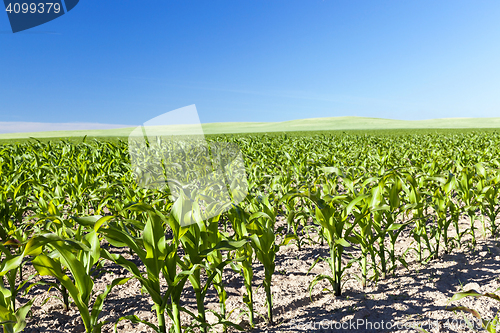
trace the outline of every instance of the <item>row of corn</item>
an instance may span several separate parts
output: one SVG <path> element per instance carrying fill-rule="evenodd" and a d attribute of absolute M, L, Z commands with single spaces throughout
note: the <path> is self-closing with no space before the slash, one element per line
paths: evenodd
<path fill-rule="evenodd" d="M 254 272 L 257 265 L 264 268 L 263 288 L 266 294 L 268 324 L 273 325 L 272 281 L 276 257 L 281 247 L 292 244 L 302 251 L 306 243 L 329 247 L 329 256 L 322 258 L 327 264 L 330 272 L 316 275 L 309 286 L 310 292 L 322 280 L 328 281 L 333 294 L 340 296 L 347 269 L 355 264 L 359 267 L 357 276 L 362 287 L 380 280 L 408 265 L 408 258 L 412 256 L 423 265 L 462 245 L 474 248 L 479 235 L 498 236 L 500 164 L 500 135 L 496 133 L 469 133 L 464 134 L 378 135 L 333 134 L 329 135 L 296 135 L 212 137 L 213 142 L 231 141 L 239 146 L 245 159 L 249 190 L 244 200 L 221 213 L 203 220 L 193 203 L 192 192 L 182 190 L 174 197 L 168 189 L 157 190 L 139 187 L 131 170 L 127 144 L 121 141 L 111 142 L 98 141 L 74 143 L 59 141 L 0 145 L 0 275 L 4 278 L 0 290 L 0 323 L 6 332 L 21 332 L 29 322 L 30 309 L 34 302 L 33 290 L 45 284 L 57 290 L 65 308 L 77 307 L 87 332 L 100 332 L 106 322 L 99 319 L 107 297 L 115 287 L 136 279 L 154 304 L 157 320 L 153 324 L 135 315 L 123 316 L 115 324 L 123 320 L 146 324 L 157 332 L 176 332 L 244 329 L 230 319 L 233 309 L 226 307 L 227 295 L 224 282 L 229 268 L 241 276 L 245 291 L 242 301 L 246 304 L 245 319 L 250 327 L 255 327 L 259 315 L 254 308 Z M 95 290 L 96 280 L 111 263 L 128 271 L 128 275 L 111 281 L 104 290 Z M 206 308 L 207 291 L 216 290 L 220 306 L 218 312 Z M 397 244 L 405 233 L 415 241 L 405 252 L 397 251 Z M 196 303 L 191 304 L 182 297 L 188 288 L 195 295 Z M 36 276 L 26 276 L 26 265 L 35 267 Z M 125 248 L 135 260 L 123 255 L 117 248 Z M 217 321 L 207 321 L 207 312 L 214 314 Z M 470 223 L 465 227 L 461 221 L 464 217 Z M 20 304 L 20 297 L 30 300 Z"/>

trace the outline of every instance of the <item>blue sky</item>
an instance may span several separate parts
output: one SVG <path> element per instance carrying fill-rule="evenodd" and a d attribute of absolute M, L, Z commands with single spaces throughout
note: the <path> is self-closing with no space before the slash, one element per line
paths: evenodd
<path fill-rule="evenodd" d="M 137 125 L 168 111 L 196 103 L 201 122 L 244 121 L 280 121 L 312 117 L 363 116 L 411 120 L 454 117 L 500 117 L 500 1 L 422 0 L 367 1 L 355 0 L 336 1 L 302 0 L 83 0 L 69 13 L 55 20 L 25 32 L 11 34 L 6 12 L 0 15 L 0 122 L 95 123 Z"/>

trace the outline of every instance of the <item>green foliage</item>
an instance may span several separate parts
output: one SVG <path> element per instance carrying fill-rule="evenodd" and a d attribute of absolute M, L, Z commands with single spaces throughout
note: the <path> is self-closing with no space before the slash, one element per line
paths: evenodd
<path fill-rule="evenodd" d="M 137 280 L 154 303 L 158 323 L 148 323 L 134 315 L 120 318 L 135 323 L 144 322 L 158 332 L 200 330 L 207 333 L 214 325 L 243 329 L 229 320 L 233 309 L 227 309 L 224 276 L 227 266 L 240 273 L 245 287 L 243 301 L 246 305 L 249 324 L 254 327 L 259 314 L 254 307 L 253 285 L 255 265 L 263 266 L 268 322 L 273 325 L 272 282 L 279 249 L 293 240 L 301 252 L 306 243 L 328 246 L 329 254 L 323 258 L 331 271 L 314 276 L 309 293 L 322 280 L 329 281 L 333 294 L 341 295 L 347 268 L 358 262 L 360 267 L 359 281 L 364 287 L 407 265 L 406 255 L 414 251 L 422 265 L 462 245 L 469 234 L 474 247 L 478 235 L 475 221 L 483 222 L 483 233 L 498 237 L 500 165 L 500 134 L 496 132 L 417 132 L 393 133 L 369 132 L 210 136 L 211 143 L 229 142 L 238 145 L 244 154 L 250 192 L 239 204 L 221 214 L 215 203 L 200 204 L 179 187 L 176 201 L 169 189 L 148 189 L 139 187 L 130 167 L 127 144 L 120 140 L 100 141 L 90 139 L 65 141 L 32 141 L 0 145 L 0 276 L 4 276 L 4 286 L 1 290 L 2 324 L 7 332 L 23 330 L 32 300 L 16 310 L 16 297 L 31 278 L 23 276 L 23 265 L 33 264 L 40 275 L 55 277 L 67 308 L 73 302 L 80 312 L 87 332 L 98 332 L 104 323 L 97 320 L 105 299 L 112 289 L 132 279 Z M 129 277 L 115 280 L 94 298 L 94 280 L 106 262 L 112 262 L 128 270 Z M 215 323 L 207 323 L 205 300 L 207 291 L 214 287 L 221 306 Z M 415 242 L 402 254 L 396 254 L 396 244 L 406 230 Z M 196 299 L 195 314 L 185 307 L 180 295 L 188 289 L 193 291 Z M 232 196 L 243 196 L 244 182 L 232 181 L 228 189 Z M 138 260 L 130 260 L 115 252 L 115 248 L 124 248 Z M 349 257 L 347 247 L 359 249 L 359 255 Z M 471 221 L 466 229 L 458 223 L 465 216 Z M 186 313 L 192 321 L 181 324 L 181 312 Z M 217 192 L 217 185 L 208 183 L 207 193 Z M 453 228 L 456 236 L 448 236 Z M 178 167 L 185 167 L 185 160 Z"/>
<path fill-rule="evenodd" d="M 500 322 L 499 313 L 495 314 L 494 318 L 488 320 L 483 318 L 482 317 L 477 310 L 468 307 L 462 306 L 455 306 L 446 310 L 451 311 L 460 311 L 472 314 L 479 322 L 481 324 L 481 328 L 490 333 L 497 333 L 497 328 Z M 460 300 L 465 297 L 474 297 L 479 298 L 484 297 L 488 298 L 493 299 L 500 302 L 500 296 L 494 293 L 480 293 L 474 290 L 470 290 L 466 291 L 457 293 L 450 299 L 449 303 Z M 500 288 L 496 290 L 497 292 Z"/>

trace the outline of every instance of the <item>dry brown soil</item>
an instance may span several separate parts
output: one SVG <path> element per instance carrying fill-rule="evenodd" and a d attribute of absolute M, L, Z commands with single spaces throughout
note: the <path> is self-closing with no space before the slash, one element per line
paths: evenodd
<path fill-rule="evenodd" d="M 494 292 L 500 285 L 500 250 L 498 241 L 482 236 L 482 225 L 478 223 L 478 244 L 474 250 L 465 245 L 449 254 L 441 254 L 440 258 L 423 265 L 417 263 L 413 254 L 407 255 L 408 269 L 399 265 L 395 274 L 377 282 L 372 282 L 364 290 L 353 276 L 361 271 L 356 262 L 347 272 L 342 296 L 336 297 L 322 289 L 329 286 L 326 281 L 319 283 L 313 290 L 311 300 L 307 287 L 317 273 L 329 274 L 328 265 L 321 261 L 308 273 L 309 268 L 319 256 L 328 256 L 328 245 L 305 245 L 300 252 L 293 243 L 281 248 L 276 259 L 276 272 L 273 278 L 273 292 L 275 325 L 269 328 L 265 321 L 265 294 L 262 287 L 263 267 L 259 263 L 255 264 L 254 298 L 256 311 L 260 314 L 257 326 L 252 332 L 415 332 L 414 326 L 420 326 L 431 332 L 465 332 L 470 331 L 465 325 L 462 314 L 445 311 L 448 302 L 455 292 L 468 289 L 475 289 L 481 292 Z M 20 305 L 33 295 L 37 297 L 25 332 L 83 332 L 83 325 L 75 306 L 68 311 L 63 311 L 58 292 L 45 286 L 35 286 L 26 297 L 20 299 Z M 142 294 L 138 280 L 131 280 L 126 284 L 115 288 L 107 298 L 101 317 L 111 322 L 103 327 L 103 332 L 112 332 L 115 323 L 121 316 L 135 314 L 141 318 L 156 323 L 155 314 L 152 310 L 152 303 L 147 294 Z M 246 309 L 242 299 L 244 290 L 242 277 L 227 267 L 224 278 L 229 298 L 226 306 L 231 313 L 231 320 L 244 326 L 248 317 L 240 311 Z M 499 308 L 500 303 L 486 298 L 475 299 L 467 298 L 452 304 L 472 307 L 488 318 L 492 318 Z M 106 284 L 114 278 L 127 275 L 125 270 L 107 262 L 108 272 L 96 279 L 95 291 L 103 290 Z M 153 332 L 145 324 L 133 324 L 128 321 L 122 321 L 117 324 L 118 332 Z M 196 305 L 194 295 L 188 284 L 183 296 L 184 306 L 196 313 Z M 413 239 L 406 230 L 397 246 L 398 254 L 412 246 Z M 219 307 L 216 294 L 212 287 L 207 297 L 207 307 L 218 312 Z M 349 255 L 358 255 L 357 250 L 351 248 L 346 252 L 345 262 L 349 261 Z M 33 268 L 27 265 L 25 274 L 34 273 Z M 215 321 L 215 316 L 209 314 L 208 321 Z M 189 323 L 189 317 L 183 316 L 184 323 Z M 463 220 L 464 227 L 468 225 L 469 221 Z M 212 330 L 220 331 L 221 327 L 217 326 Z M 126 251 L 115 249 L 127 256 Z M 37 276 L 33 281 L 41 279 Z"/>

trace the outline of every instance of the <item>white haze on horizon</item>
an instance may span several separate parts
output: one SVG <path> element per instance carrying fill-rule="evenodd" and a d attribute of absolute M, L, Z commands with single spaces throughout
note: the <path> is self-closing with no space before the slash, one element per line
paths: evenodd
<path fill-rule="evenodd" d="M 96 130 L 113 129 L 131 127 L 135 125 L 104 124 L 100 123 L 52 123 L 30 122 L 0 122 L 0 134 L 13 133 L 38 132 L 57 131 L 87 130 Z"/>

